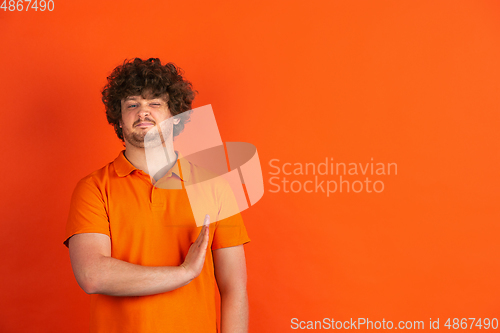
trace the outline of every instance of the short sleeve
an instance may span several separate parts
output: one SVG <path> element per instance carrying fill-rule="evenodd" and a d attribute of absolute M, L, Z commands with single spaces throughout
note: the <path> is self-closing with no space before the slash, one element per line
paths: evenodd
<path fill-rule="evenodd" d="M 106 204 L 102 194 L 95 182 L 93 178 L 90 176 L 79 181 L 73 193 L 71 201 L 69 214 L 67 223 L 64 243 L 67 247 L 69 238 L 76 234 L 83 233 L 101 233 L 110 236 L 109 220 L 106 208 Z"/>
<path fill-rule="evenodd" d="M 247 243 L 251 240 L 248 235 L 241 215 L 239 212 L 231 216 L 236 211 L 237 204 L 233 194 L 228 185 L 222 193 L 220 200 L 219 216 L 230 216 L 228 217 L 216 222 L 216 227 L 211 248 L 213 250 L 240 245 Z"/>

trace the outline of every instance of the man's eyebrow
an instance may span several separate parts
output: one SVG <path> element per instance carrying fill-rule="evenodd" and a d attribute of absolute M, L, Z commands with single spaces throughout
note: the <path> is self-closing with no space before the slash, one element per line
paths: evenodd
<path fill-rule="evenodd" d="M 138 97 L 136 96 L 131 96 L 127 97 L 123 100 L 125 101 L 132 100 L 134 100 Z"/>

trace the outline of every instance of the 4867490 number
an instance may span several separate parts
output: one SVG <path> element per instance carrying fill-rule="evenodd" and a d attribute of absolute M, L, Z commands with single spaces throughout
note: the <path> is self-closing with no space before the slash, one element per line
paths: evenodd
<path fill-rule="evenodd" d="M 490 318 L 448 318 L 444 326 L 450 329 L 487 329 L 491 328 L 496 330 L 498 327 L 498 319 L 496 318 L 488 319 Z"/>
<path fill-rule="evenodd" d="M 4 0 L 1 5 L 0 8 L 5 11 L 39 11 L 37 10 L 43 11 L 47 10 L 48 11 L 54 11 L 54 1 L 52 0 Z"/>

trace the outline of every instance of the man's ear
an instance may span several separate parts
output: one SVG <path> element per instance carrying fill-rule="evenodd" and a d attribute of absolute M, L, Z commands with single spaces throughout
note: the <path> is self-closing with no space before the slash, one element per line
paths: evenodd
<path fill-rule="evenodd" d="M 122 120 L 120 119 L 118 123 L 119 123 L 119 127 L 122 128 Z"/>

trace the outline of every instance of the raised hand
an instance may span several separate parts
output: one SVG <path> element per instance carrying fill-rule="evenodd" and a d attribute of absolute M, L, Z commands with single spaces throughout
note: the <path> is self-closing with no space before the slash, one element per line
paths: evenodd
<path fill-rule="evenodd" d="M 191 245 L 189 250 L 184 261 L 181 265 L 187 272 L 190 281 L 197 277 L 200 274 L 204 264 L 209 240 L 209 232 L 210 216 L 207 214 L 205 217 L 204 223 L 201 230 L 199 235 L 194 243 Z"/>

